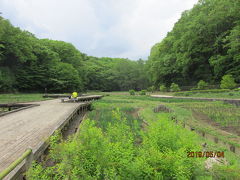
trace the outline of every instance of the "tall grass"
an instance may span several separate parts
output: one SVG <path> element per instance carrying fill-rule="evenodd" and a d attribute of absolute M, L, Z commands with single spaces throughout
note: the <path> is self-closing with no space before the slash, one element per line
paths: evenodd
<path fill-rule="evenodd" d="M 240 127 L 240 107 L 236 107 L 235 105 L 227 104 L 225 104 L 221 102 L 216 102 L 212 103 L 203 103 L 185 104 L 184 107 L 185 107 L 195 111 L 200 112 L 206 115 L 212 120 L 219 124 L 220 126 L 225 127 L 233 126 Z"/>
<path fill-rule="evenodd" d="M 93 104 L 95 110 L 88 114 L 88 119 L 84 120 L 80 127 L 80 132 L 77 137 L 53 146 L 50 152 L 50 157 L 55 161 L 55 165 L 51 167 L 45 167 L 40 164 L 34 163 L 32 167 L 27 173 L 28 179 L 125 179 L 196 179 L 200 178 L 204 179 L 213 177 L 211 172 L 206 172 L 204 168 L 204 159 L 192 158 L 187 157 L 187 151 L 201 151 L 200 141 L 196 134 L 181 127 L 176 125 L 170 120 L 171 114 L 167 113 L 153 113 L 153 107 L 160 102 L 149 100 L 146 98 L 132 98 L 117 96 L 105 98 Z M 140 110 L 136 116 L 135 110 Z M 143 120 L 148 123 L 143 126 Z M 218 174 L 215 170 L 213 173 Z"/>
<path fill-rule="evenodd" d="M 44 94 L 0 94 L 0 103 L 13 103 L 26 102 L 39 101 L 44 100 L 47 98 L 43 98 L 42 95 Z"/>

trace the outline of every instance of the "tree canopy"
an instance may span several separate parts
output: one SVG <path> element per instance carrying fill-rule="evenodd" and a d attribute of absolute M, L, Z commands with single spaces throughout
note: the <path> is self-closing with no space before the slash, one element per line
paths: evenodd
<path fill-rule="evenodd" d="M 239 54 L 240 46 L 240 16 L 239 12 L 240 4 L 240 0 L 199 0 L 198 4 L 195 5 L 193 9 L 184 12 L 181 18 L 175 25 L 173 29 L 161 42 L 156 44 L 152 47 L 148 63 L 151 82 L 156 85 L 164 83 L 169 86 L 172 82 L 184 85 L 196 85 L 199 80 L 203 80 L 212 83 L 220 84 L 219 83 L 222 77 L 226 74 L 232 74 L 237 81 L 240 82 L 240 58 Z"/>
<path fill-rule="evenodd" d="M 21 30 L 11 25 L 9 21 L 1 17 L 0 18 L 0 88 L 0 92 L 18 91 L 27 92 L 42 92 L 46 90 L 49 92 L 63 92 L 74 91 L 93 90 L 110 91 L 134 89 L 139 90 L 146 88 L 148 84 L 147 77 L 145 73 L 145 61 L 141 60 L 137 61 L 132 61 L 127 59 L 115 58 L 100 58 L 89 56 L 79 51 L 70 43 L 60 41 L 45 39 L 39 39 L 29 32 Z"/>
<path fill-rule="evenodd" d="M 162 41 L 154 45 L 151 50 L 150 55 L 147 61 L 142 60 L 132 61 L 128 59 L 103 57 L 102 58 L 89 56 L 81 52 L 70 43 L 47 39 L 38 39 L 31 33 L 20 29 L 11 25 L 11 23 L 0 16 L 0 92 L 15 91 L 42 92 L 46 89 L 50 92 L 59 92 L 91 90 L 112 91 L 133 90 L 142 90 L 154 85 L 156 90 L 163 85 L 169 88 L 173 82 L 180 86 L 195 86 L 201 80 L 209 84 L 220 84 L 221 80 L 224 75 L 232 75 L 236 83 L 240 83 L 240 15 L 239 11 L 240 5 L 240 0 L 201 0 L 190 10 L 183 12 L 181 17 L 175 24 L 173 28 Z"/>

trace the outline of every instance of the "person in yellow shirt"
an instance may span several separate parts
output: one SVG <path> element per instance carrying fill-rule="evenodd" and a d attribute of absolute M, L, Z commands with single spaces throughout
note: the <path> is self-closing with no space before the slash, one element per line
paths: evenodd
<path fill-rule="evenodd" d="M 78 94 L 77 92 L 73 92 L 71 98 L 73 98 L 74 102 L 77 100 Z"/>

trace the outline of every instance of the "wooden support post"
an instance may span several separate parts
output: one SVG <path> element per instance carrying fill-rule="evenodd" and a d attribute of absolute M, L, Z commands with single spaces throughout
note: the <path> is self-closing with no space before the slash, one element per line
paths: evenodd
<path fill-rule="evenodd" d="M 25 165 L 27 171 L 31 166 L 34 156 L 33 157 L 33 153 L 31 150 L 31 152 L 26 158 L 26 160 Z"/>

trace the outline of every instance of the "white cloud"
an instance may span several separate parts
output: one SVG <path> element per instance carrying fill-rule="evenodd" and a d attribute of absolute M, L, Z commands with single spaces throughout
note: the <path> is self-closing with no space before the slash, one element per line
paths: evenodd
<path fill-rule="evenodd" d="M 0 11 L 3 12 L 3 16 L 10 19 L 13 24 L 34 33 L 38 38 L 47 38 L 67 41 L 73 43 L 81 51 L 90 55 L 96 56 L 127 57 L 131 59 L 146 58 L 149 54 L 151 46 L 158 42 L 166 36 L 167 32 L 171 30 L 175 22 L 180 18 L 181 14 L 184 10 L 192 8 L 193 4 L 197 3 L 197 0 L 122 0 L 120 1 L 112 0 L 43 0 L 39 1 L 33 0 L 0 0 Z"/>

